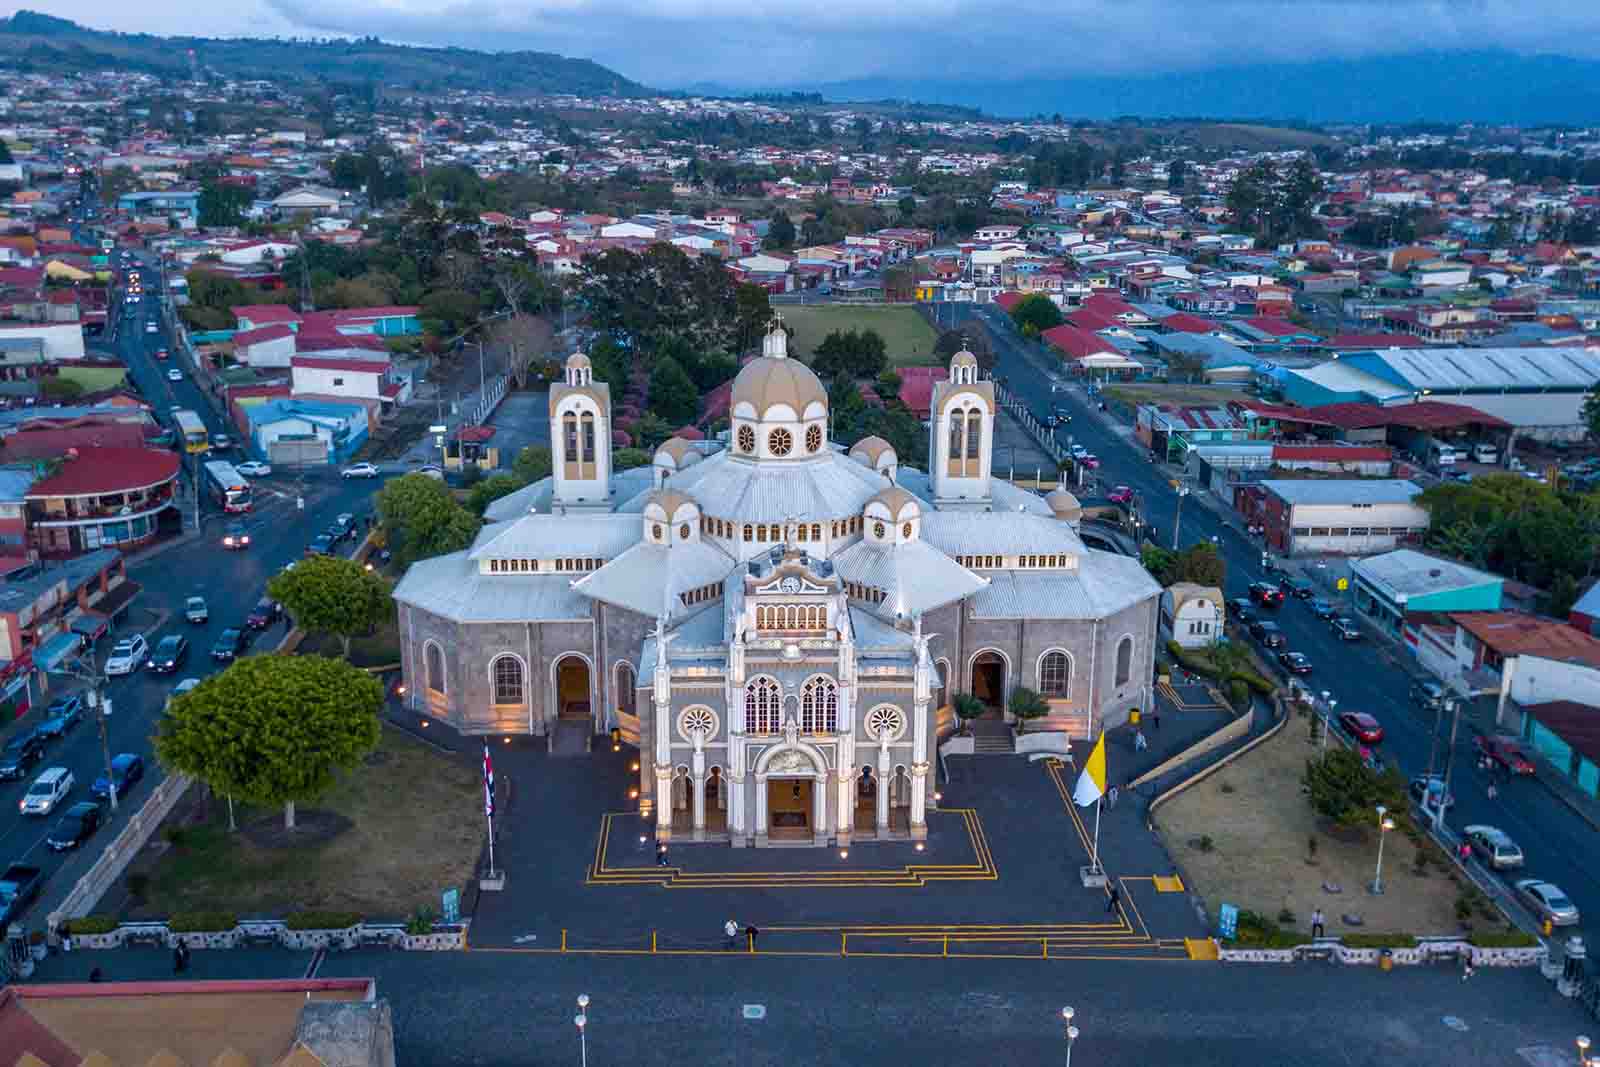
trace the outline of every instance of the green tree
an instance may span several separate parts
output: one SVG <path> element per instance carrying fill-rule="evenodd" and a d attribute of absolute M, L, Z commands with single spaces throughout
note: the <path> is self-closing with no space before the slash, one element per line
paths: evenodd
<path fill-rule="evenodd" d="M 0 139 L 0 165 L 9 164 L 14 163 L 14 159 L 7 143 L 2 139 Z"/>
<path fill-rule="evenodd" d="M 1169 192 L 1181 193 L 1185 186 L 1187 175 L 1187 163 L 1179 158 L 1170 162 L 1167 169 L 1167 183 Z"/>
<path fill-rule="evenodd" d="M 1320 815 L 1344 826 L 1376 828 L 1376 806 L 1383 805 L 1397 817 L 1402 817 L 1406 803 L 1405 780 L 1398 770 L 1392 767 L 1381 773 L 1366 765 L 1357 753 L 1342 747 L 1328 749 L 1320 758 L 1308 759 L 1302 783 L 1313 809 Z"/>
<path fill-rule="evenodd" d="M 932 352 L 944 364 L 958 352 L 964 350 L 970 351 L 977 359 L 981 369 L 992 372 L 996 362 L 992 341 L 986 324 L 981 320 L 973 320 L 961 327 L 945 331 L 939 335 Z"/>
<path fill-rule="evenodd" d="M 1226 562 L 1212 542 L 1199 542 L 1178 554 L 1171 572 L 1172 576 L 1166 584 L 1179 581 L 1220 588 L 1225 586 Z"/>
<path fill-rule="evenodd" d="M 202 186 L 198 200 L 198 221 L 200 226 L 207 228 L 241 226 L 244 222 L 244 211 L 250 204 L 250 193 L 238 185 L 225 184 L 219 181 L 209 181 Z"/>
<path fill-rule="evenodd" d="M 549 447 L 541 445 L 530 445 L 521 450 L 514 461 L 513 469 L 517 478 L 524 484 L 530 484 L 550 476 L 553 470 L 553 453 Z"/>
<path fill-rule="evenodd" d="M 735 297 L 737 328 L 736 351 L 742 353 L 753 347 L 766 332 L 772 320 L 772 313 L 769 294 L 762 286 L 744 282 L 738 286 Z"/>
<path fill-rule="evenodd" d="M 381 577 L 354 560 L 334 556 L 312 555 L 297 562 L 294 567 L 275 576 L 268 584 L 268 593 L 282 605 L 298 627 L 313 632 L 331 633 L 339 639 L 344 657 L 349 659 L 351 638 L 369 633 L 394 610 L 387 585 Z"/>
<path fill-rule="evenodd" d="M 1060 309 L 1048 296 L 1040 293 L 1034 293 L 1023 297 L 1013 308 L 1010 314 L 1013 322 L 1023 335 L 1029 337 L 1037 337 L 1046 331 L 1062 324 L 1064 318 Z"/>
<path fill-rule="evenodd" d="M 653 462 L 652 453 L 639 448 L 619 448 L 612 453 L 612 471 L 617 472 L 649 465 Z"/>
<path fill-rule="evenodd" d="M 773 212 L 770 220 L 767 234 L 763 241 L 763 247 L 772 250 L 786 250 L 792 247 L 796 238 L 796 229 L 784 208 L 780 207 Z"/>
<path fill-rule="evenodd" d="M 1050 707 L 1040 693 L 1027 687 L 1019 687 L 1013 691 L 1008 703 L 1010 712 L 1024 724 L 1048 714 Z"/>
<path fill-rule="evenodd" d="M 1600 439 L 1600 382 L 1596 382 L 1586 394 L 1582 409 L 1582 418 L 1591 438 Z"/>
<path fill-rule="evenodd" d="M 960 721 L 962 732 L 966 734 L 970 729 L 970 722 L 984 714 L 987 709 L 983 702 L 973 694 L 968 692 L 957 693 L 953 699 L 952 706 L 954 712 Z"/>
<path fill-rule="evenodd" d="M 1277 172 L 1268 160 L 1261 160 L 1238 173 L 1230 185 L 1225 204 L 1235 225 L 1246 233 L 1259 234 L 1266 228 L 1275 198 Z"/>
<path fill-rule="evenodd" d="M 518 490 L 526 484 L 514 474 L 501 473 L 492 475 L 472 486 L 467 495 L 466 506 L 469 511 L 481 518 L 491 503 Z"/>
<path fill-rule="evenodd" d="M 650 379 L 649 408 L 674 427 L 693 422 L 698 413 L 699 391 L 679 362 L 668 355 L 655 359 Z"/>
<path fill-rule="evenodd" d="M 897 204 L 898 213 L 901 221 L 908 223 L 914 219 L 917 209 L 917 201 L 915 196 L 909 194 L 900 198 Z"/>
<path fill-rule="evenodd" d="M 464 549 L 471 543 L 481 525 L 481 520 L 460 506 L 444 483 L 422 474 L 409 474 L 388 482 L 377 495 L 377 505 L 391 549 L 403 565 Z"/>
<path fill-rule="evenodd" d="M 811 364 L 813 371 L 820 377 L 829 379 L 842 377 L 850 379 L 875 378 L 887 369 L 888 359 L 884 339 L 874 330 L 868 328 L 860 331 L 854 329 L 831 331 L 815 349 Z"/>
<path fill-rule="evenodd" d="M 241 658 L 220 674 L 205 679 L 192 691 L 174 698 L 168 712 L 161 717 L 153 745 L 165 767 L 200 778 L 217 791 L 261 806 L 283 805 L 286 829 L 295 829 L 295 803 L 313 801 L 333 784 L 335 770 L 354 768 L 380 741 L 383 688 L 377 679 L 341 661 L 312 655 L 263 655 Z"/>
<path fill-rule="evenodd" d="M 1141 546 L 1141 562 L 1145 569 L 1163 586 L 1171 584 L 1175 580 L 1172 576 L 1175 570 L 1177 555 L 1171 551 L 1149 543 Z"/>

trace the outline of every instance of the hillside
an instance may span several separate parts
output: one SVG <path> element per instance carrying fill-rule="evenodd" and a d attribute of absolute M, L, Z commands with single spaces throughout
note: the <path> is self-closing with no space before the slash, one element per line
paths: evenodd
<path fill-rule="evenodd" d="M 457 48 L 427 48 L 392 45 L 373 39 L 314 41 L 304 39 L 167 37 L 97 31 L 63 19 L 24 10 L 0 22 L 0 63 L 37 72 L 113 69 L 141 71 L 161 76 L 188 77 L 191 49 L 201 69 L 232 77 L 358 85 L 370 82 L 386 88 L 426 91 L 452 89 L 493 89 L 506 93 L 633 96 L 646 92 L 642 86 L 592 61 L 536 52 L 487 53 Z"/>

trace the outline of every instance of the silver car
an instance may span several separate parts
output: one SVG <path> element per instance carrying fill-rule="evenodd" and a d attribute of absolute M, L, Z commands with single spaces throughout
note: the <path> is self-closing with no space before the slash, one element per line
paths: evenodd
<path fill-rule="evenodd" d="M 1535 879 L 1524 879 L 1513 884 L 1519 900 L 1541 920 L 1547 920 L 1554 926 L 1574 926 L 1580 922 L 1579 912 L 1575 904 L 1554 884 Z"/>
<path fill-rule="evenodd" d="M 1488 866 L 1497 870 L 1522 867 L 1525 861 L 1523 851 L 1509 836 L 1496 827 L 1485 825 L 1468 825 L 1463 830 L 1463 837 L 1475 853 L 1479 855 Z"/>

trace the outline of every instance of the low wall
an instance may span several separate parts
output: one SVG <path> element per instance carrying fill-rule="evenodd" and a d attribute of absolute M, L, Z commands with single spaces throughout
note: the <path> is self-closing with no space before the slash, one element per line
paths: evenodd
<path fill-rule="evenodd" d="M 1057 755 L 1071 759 L 1070 744 L 1072 739 L 1066 731 L 1042 731 L 1019 734 L 1015 739 L 1015 752 L 1020 755 Z"/>
<path fill-rule="evenodd" d="M 275 944 L 295 950 L 350 949 L 366 944 L 379 944 L 410 951 L 448 951 L 466 949 L 467 929 L 465 925 L 437 926 L 426 934 L 413 934 L 394 924 L 358 924 L 348 928 L 324 930 L 290 930 L 282 920 L 245 920 L 230 930 L 174 933 L 165 922 L 126 923 L 107 933 L 72 935 L 75 949 L 113 949 L 159 941 L 166 947 L 174 947 L 181 942 L 191 949 L 230 949 L 262 944 Z"/>
<path fill-rule="evenodd" d="M 1201 770 L 1189 778 L 1176 784 L 1153 799 L 1147 813 L 1147 821 L 1152 825 L 1158 808 L 1184 791 L 1224 768 L 1276 735 L 1287 726 L 1291 716 L 1289 710 L 1275 694 L 1274 699 L 1277 706 L 1278 721 L 1268 728 L 1260 735 L 1216 763 Z"/>
<path fill-rule="evenodd" d="M 1469 958 L 1474 967 L 1524 967 L 1537 965 L 1545 959 L 1547 950 L 1543 945 L 1512 948 L 1487 948 L 1472 946 L 1468 941 L 1446 938 L 1420 940 L 1415 947 L 1384 950 L 1375 948 L 1350 948 L 1337 941 L 1323 940 L 1288 948 L 1230 947 L 1218 944 L 1219 959 L 1228 962 L 1281 963 L 1296 962 L 1304 958 L 1327 958 L 1346 965 L 1374 965 L 1379 963 L 1386 951 L 1394 965 L 1416 965 L 1435 961 L 1440 957 Z"/>
<path fill-rule="evenodd" d="M 1156 780 L 1163 775 L 1217 748 L 1248 735 L 1253 727 L 1254 710 L 1253 706 L 1250 711 L 1232 720 L 1216 731 L 1148 771 L 1129 783 L 1129 788 L 1135 788 L 1147 782 Z"/>

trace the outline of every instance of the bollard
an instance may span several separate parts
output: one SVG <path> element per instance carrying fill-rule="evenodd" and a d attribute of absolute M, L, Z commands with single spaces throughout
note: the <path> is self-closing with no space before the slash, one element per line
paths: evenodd
<path fill-rule="evenodd" d="M 1556 982 L 1557 993 L 1565 997 L 1575 997 L 1582 987 L 1586 970 L 1586 949 L 1582 937 L 1574 934 L 1567 942 L 1565 952 L 1566 956 L 1561 977 Z"/>

